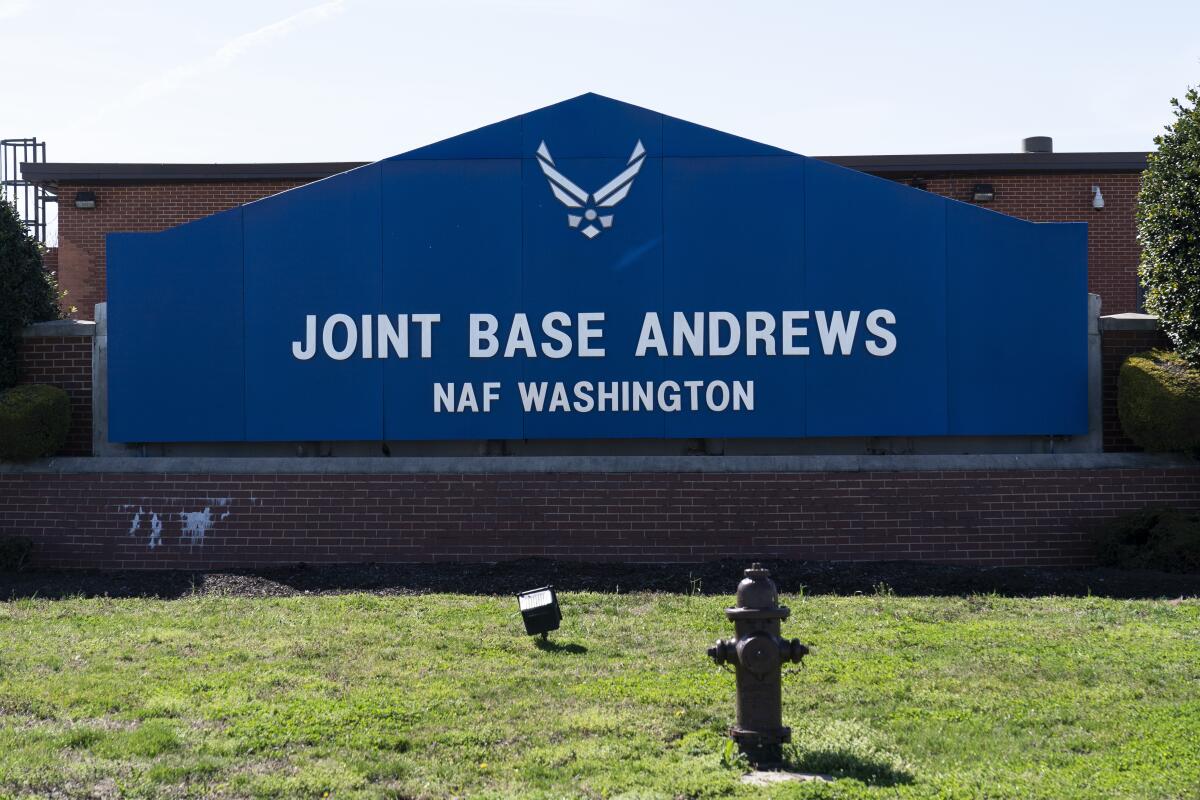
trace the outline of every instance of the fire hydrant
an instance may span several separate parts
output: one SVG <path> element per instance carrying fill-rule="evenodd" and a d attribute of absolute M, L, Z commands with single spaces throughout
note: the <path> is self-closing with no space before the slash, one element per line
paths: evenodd
<path fill-rule="evenodd" d="M 736 607 L 726 608 L 726 617 L 735 624 L 735 638 L 719 640 L 707 652 L 717 665 L 733 663 L 736 673 L 736 724 L 729 729 L 730 736 L 754 765 L 776 764 L 782 761 L 782 745 L 790 741 L 791 730 L 782 724 L 781 667 L 784 662 L 799 663 L 809 651 L 798 639 L 786 640 L 780 637 L 780 623 L 790 615 L 789 608 L 779 606 L 777 590 L 768 570 L 756 562 L 748 569 L 736 592 Z"/>

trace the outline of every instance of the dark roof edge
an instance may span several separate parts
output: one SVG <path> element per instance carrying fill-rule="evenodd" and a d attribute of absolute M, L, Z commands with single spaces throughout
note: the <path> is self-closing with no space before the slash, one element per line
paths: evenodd
<path fill-rule="evenodd" d="M 822 160 L 869 173 L 894 175 L 899 174 L 1030 172 L 1141 172 L 1147 167 L 1147 152 L 1065 152 L 1061 153 L 936 154 L 836 156 L 818 157 Z"/>
<path fill-rule="evenodd" d="M 936 154 L 835 156 L 817 157 L 822 160 L 865 172 L 882 175 L 957 173 L 1038 172 L 1140 172 L 1146 168 L 1147 154 L 1139 152 L 1103 152 L 1098 153 Z M 371 162 L 313 162 L 307 163 L 213 164 L 82 163 L 29 163 L 21 165 L 23 178 L 42 185 L 64 182 L 148 182 L 318 179 L 359 167 Z"/>
<path fill-rule="evenodd" d="M 42 185 L 63 182 L 150 182 L 318 179 L 359 167 L 370 162 L 315 162 L 307 163 L 209 164 L 93 163 L 25 163 L 21 166 L 23 178 Z"/>

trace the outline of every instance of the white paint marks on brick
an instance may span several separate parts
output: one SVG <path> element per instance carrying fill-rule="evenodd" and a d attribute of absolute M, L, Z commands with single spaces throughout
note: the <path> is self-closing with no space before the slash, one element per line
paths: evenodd
<path fill-rule="evenodd" d="M 162 544 L 162 523 L 157 513 L 151 511 L 149 521 L 149 532 L 148 547 L 152 550 Z M 147 513 L 143 507 L 139 507 L 134 515 L 128 532 L 128 536 L 135 536 L 142 528 L 142 518 Z M 122 510 L 128 510 L 133 506 L 122 506 Z"/>
<path fill-rule="evenodd" d="M 182 536 L 190 546 L 203 545 L 205 537 L 213 522 L 211 507 L 206 506 L 202 511 L 192 512 L 181 512 L 180 516 L 183 521 Z"/>
<path fill-rule="evenodd" d="M 179 516 L 182 522 L 181 541 L 191 546 L 203 546 L 205 539 L 215 522 L 226 520 L 231 514 L 233 500 L 229 497 L 210 498 L 203 510 L 194 512 L 181 511 Z M 163 519 L 152 509 L 147 511 L 144 506 L 139 506 L 133 515 L 128 533 L 132 537 L 144 530 L 144 518 L 148 517 L 148 547 L 153 550 L 163 545 Z M 124 513 L 134 510 L 134 505 L 119 505 L 118 509 Z M 171 519 L 169 514 L 164 518 Z"/>
<path fill-rule="evenodd" d="M 159 517 L 156 513 L 152 513 L 150 522 L 151 528 L 151 533 L 148 545 L 152 550 L 161 544 L 162 523 Z"/>

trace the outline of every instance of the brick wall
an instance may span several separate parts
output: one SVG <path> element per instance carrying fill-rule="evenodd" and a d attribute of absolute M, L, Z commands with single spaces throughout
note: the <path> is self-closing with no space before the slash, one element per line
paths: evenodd
<path fill-rule="evenodd" d="M 53 247 L 45 249 L 43 260 L 45 269 L 53 275 L 57 277 L 58 265 L 58 247 Z"/>
<path fill-rule="evenodd" d="M 106 300 L 105 235 L 110 232 L 155 232 L 304 184 L 306 180 L 267 181 L 189 182 L 121 184 L 83 184 L 59 183 L 58 194 L 62 200 L 59 211 L 57 260 L 60 288 L 68 290 L 63 305 L 77 308 L 71 316 L 77 319 L 92 319 L 94 304 Z M 93 209 L 76 209 L 71 201 L 77 191 L 95 191 L 98 205 Z"/>
<path fill-rule="evenodd" d="M 1101 341 L 1103 417 L 1103 439 L 1105 452 L 1129 452 L 1141 450 L 1124 433 L 1121 427 L 1118 410 L 1118 381 L 1120 368 L 1125 359 L 1133 354 L 1157 348 L 1172 349 L 1172 343 L 1161 330 L 1102 330 Z"/>
<path fill-rule="evenodd" d="M 19 354 L 22 383 L 50 384 L 67 390 L 71 406 L 71 426 L 64 455 L 92 455 L 92 348 L 93 340 L 91 336 L 25 336 L 21 341 Z"/>
<path fill-rule="evenodd" d="M 57 257 L 60 285 L 69 291 L 65 302 L 76 307 L 75 318 L 91 319 L 93 305 L 106 299 L 104 233 L 120 231 L 157 231 L 307 183 L 304 179 L 281 181 L 186 182 L 147 184 L 60 184 L 59 243 Z M 960 175 L 925 178 L 929 191 L 965 201 L 976 183 L 992 183 L 997 197 L 987 208 L 1034 221 L 1084 221 L 1089 223 L 1089 291 L 1101 294 L 1104 313 L 1137 311 L 1136 267 L 1140 252 L 1136 241 L 1134 205 L 1140 179 L 1137 173 Z M 97 208 L 89 210 L 76 209 L 68 200 L 83 189 L 97 192 Z M 1100 185 L 1107 205 L 1099 212 L 1091 207 L 1093 185 Z"/>
<path fill-rule="evenodd" d="M 965 175 L 923 178 L 929 191 L 958 200 L 970 200 L 973 188 L 977 183 L 990 183 L 995 189 L 995 200 L 981 205 L 992 210 L 1037 222 L 1088 222 L 1088 292 L 1100 294 L 1103 314 L 1138 311 L 1138 288 L 1136 272 L 1141 253 L 1136 238 L 1135 204 L 1140 184 L 1140 173 L 1109 173 L 1059 174 Z M 1099 211 L 1092 207 L 1093 185 L 1100 186 L 1106 207 Z"/>
<path fill-rule="evenodd" d="M 221 568 L 307 563 L 366 562 L 493 561 L 532 556 L 591 561 L 692 562 L 732 556 L 851 560 L 900 559 L 1002 565 L 1080 565 L 1092 562 L 1091 536 L 1102 521 L 1153 502 L 1200 509 L 1200 466 L 1160 469 L 862 472 L 705 473 L 352 474 L 48 474 L 0 472 L 0 533 L 27 534 L 35 540 L 35 564 L 47 567 L 146 568 Z"/>

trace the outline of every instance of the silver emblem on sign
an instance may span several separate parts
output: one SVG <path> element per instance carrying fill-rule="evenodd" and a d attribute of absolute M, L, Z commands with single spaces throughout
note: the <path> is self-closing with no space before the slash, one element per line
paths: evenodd
<path fill-rule="evenodd" d="M 613 225 L 613 214 L 600 211 L 613 208 L 626 197 L 644 161 L 645 150 L 640 140 L 638 140 L 624 170 L 601 188 L 590 195 L 558 171 L 544 140 L 536 151 L 539 164 L 555 197 L 570 209 L 580 210 L 580 214 L 568 212 L 567 218 L 569 226 L 591 239 Z"/>

